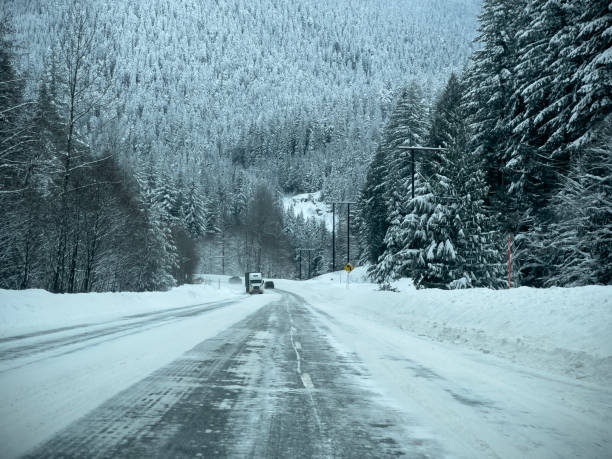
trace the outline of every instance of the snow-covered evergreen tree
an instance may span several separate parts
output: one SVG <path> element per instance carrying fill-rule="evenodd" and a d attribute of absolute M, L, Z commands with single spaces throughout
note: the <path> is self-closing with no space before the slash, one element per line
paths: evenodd
<path fill-rule="evenodd" d="M 208 225 L 206 213 L 207 211 L 203 200 L 202 199 L 200 190 L 197 189 L 195 182 L 192 181 L 189 186 L 186 196 L 185 196 L 181 213 L 182 215 L 185 228 L 192 238 L 197 240 L 203 237 L 207 232 Z"/>
<path fill-rule="evenodd" d="M 426 111 L 421 92 L 417 86 L 413 84 L 401 92 L 398 103 L 385 129 L 382 148 L 385 153 L 384 179 L 383 186 L 379 188 L 385 203 L 387 229 L 382 245 L 384 249 L 378 260 L 378 265 L 373 265 L 370 272 L 379 280 L 390 276 L 393 262 L 385 262 L 381 264 L 380 260 L 385 258 L 393 260 L 395 255 L 403 246 L 398 233 L 400 224 L 408 211 L 406 204 L 412 196 L 412 186 L 411 181 L 413 164 L 412 153 L 407 150 L 398 148 L 400 145 L 415 146 L 421 146 L 425 143 L 427 124 Z"/>
<path fill-rule="evenodd" d="M 397 104 L 384 130 L 382 144 L 369 170 L 368 180 L 360 198 L 359 205 L 360 214 L 359 221 L 363 232 L 361 238 L 366 244 L 366 252 L 370 261 L 375 263 L 384 254 L 394 253 L 397 249 L 393 244 L 393 238 L 387 239 L 384 235 L 392 231 L 391 227 L 398 224 L 406 212 L 404 204 L 412 192 L 411 188 L 412 156 L 407 150 L 399 149 L 399 145 L 419 146 L 424 144 L 427 124 L 426 110 L 421 91 L 414 82 L 400 92 Z"/>
<path fill-rule="evenodd" d="M 3 11 L 0 15 L 0 144 L 0 184 L 5 192 L 14 189 L 18 189 L 22 183 L 24 170 L 23 155 L 27 141 L 27 127 L 22 115 L 27 112 L 28 103 L 24 98 L 25 79 L 18 73 L 15 63 L 16 57 L 14 51 L 14 44 L 12 38 L 13 27 L 11 17 Z"/>
<path fill-rule="evenodd" d="M 386 173 L 384 188 L 387 212 L 387 220 L 391 222 L 400 215 L 404 213 L 403 205 L 406 198 L 411 192 L 411 184 L 410 180 L 413 164 L 411 151 L 399 148 L 400 145 L 411 146 L 422 146 L 426 142 L 427 122 L 427 114 L 426 107 L 421 90 L 416 84 L 412 84 L 402 91 L 396 108 L 392 114 L 384 132 L 384 141 L 383 148 L 386 152 Z"/>
<path fill-rule="evenodd" d="M 515 77 L 513 73 L 520 51 L 517 45 L 517 37 L 526 21 L 525 9 L 529 0 L 484 0 L 482 9 L 478 40 L 483 46 L 474 53 L 466 74 L 467 86 L 466 101 L 472 129 L 470 149 L 480 156 L 487 171 L 487 182 L 490 188 L 490 201 L 496 205 L 510 208 L 507 190 L 509 179 L 506 165 L 509 160 L 504 147 L 510 134 L 511 105 L 510 100 L 515 87 Z"/>
<path fill-rule="evenodd" d="M 139 200 L 139 209 L 143 217 L 144 225 L 141 229 L 142 249 L 139 265 L 138 289 L 146 291 L 163 290 L 175 286 L 176 282 L 172 274 L 176 268 L 178 260 L 171 229 L 168 223 L 168 215 L 155 190 L 144 188 L 141 193 Z"/>
<path fill-rule="evenodd" d="M 384 252 L 384 237 L 388 227 L 387 214 L 387 210 L 384 197 L 384 182 L 387 172 L 384 154 L 382 148 L 379 147 L 369 168 L 365 184 L 360 194 L 357 205 L 358 207 L 358 223 L 359 231 L 358 235 L 361 246 L 365 248 L 363 252 L 365 257 L 362 261 L 372 264 L 376 263 L 381 254 Z"/>
<path fill-rule="evenodd" d="M 612 117 L 604 123 L 591 146 L 583 149 L 580 153 L 575 155 L 568 175 L 562 179 L 563 185 L 552 201 L 553 222 L 546 226 L 547 238 L 542 241 L 535 256 L 540 257 L 549 269 L 549 274 L 543 283 L 547 285 L 570 286 L 597 284 L 609 285 L 612 280 Z M 530 248 L 539 247 L 535 244 L 530 244 Z"/>
<path fill-rule="evenodd" d="M 501 278 L 499 253 L 496 248 L 495 234 L 491 229 L 488 216 L 483 209 L 487 188 L 481 164 L 476 155 L 467 151 L 467 123 L 462 101 L 461 85 L 452 75 L 447 86 L 435 105 L 432 116 L 433 122 L 429 135 L 433 142 L 444 144 L 447 151 L 426 157 L 420 170 L 414 199 L 406 198 L 406 213 L 391 220 L 385 239 L 386 249 L 373 271 L 374 277 L 380 282 L 401 277 L 412 277 L 418 287 L 461 288 L 479 286 L 497 287 Z"/>

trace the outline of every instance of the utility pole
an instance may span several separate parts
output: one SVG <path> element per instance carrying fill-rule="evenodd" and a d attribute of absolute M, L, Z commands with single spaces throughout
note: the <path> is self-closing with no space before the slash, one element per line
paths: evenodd
<path fill-rule="evenodd" d="M 397 148 L 404 150 L 409 150 L 411 153 L 411 163 L 412 185 L 412 197 L 414 200 L 415 178 L 415 151 L 426 152 L 444 152 L 448 150 L 447 148 L 439 148 L 427 147 L 413 146 L 401 145 Z"/>
<path fill-rule="evenodd" d="M 308 251 L 308 279 L 312 278 L 311 277 L 311 257 L 312 251 Z"/>
<path fill-rule="evenodd" d="M 347 265 L 350 261 L 350 205 L 356 203 L 356 201 L 336 201 L 332 202 L 333 210 L 333 218 L 335 214 L 335 204 L 347 204 Z M 333 260 L 332 271 L 335 270 L 335 225 L 333 225 L 333 235 L 332 239 L 333 243 L 332 242 L 333 250 Z"/>
<path fill-rule="evenodd" d="M 350 262 L 350 204 L 352 203 L 347 203 L 347 264 L 351 263 Z"/>
<path fill-rule="evenodd" d="M 311 252 L 315 250 L 314 248 L 297 248 L 298 251 L 299 249 L 299 279 L 302 280 L 302 251 L 306 251 L 309 252 L 309 261 L 308 274 L 308 278 L 310 278 L 311 272 Z"/>
<path fill-rule="evenodd" d="M 225 256 L 223 255 L 219 255 L 221 256 L 216 256 L 210 257 L 216 259 L 221 259 L 222 263 L 222 275 L 224 275 L 224 260 Z"/>
<path fill-rule="evenodd" d="M 335 208 L 337 203 L 336 202 L 332 202 L 332 268 L 331 272 L 335 272 L 336 260 L 336 256 L 335 235 Z"/>

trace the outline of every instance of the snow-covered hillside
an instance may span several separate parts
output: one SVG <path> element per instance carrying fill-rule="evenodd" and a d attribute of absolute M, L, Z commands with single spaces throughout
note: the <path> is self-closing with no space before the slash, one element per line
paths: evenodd
<path fill-rule="evenodd" d="M 331 206 L 321 200 L 321 191 L 313 193 L 305 193 L 292 196 L 286 196 L 282 198 L 283 206 L 286 211 L 292 209 L 295 216 L 301 215 L 305 219 L 313 218 L 320 221 L 324 221 L 328 231 L 332 231 L 332 224 L 333 216 Z"/>
<path fill-rule="evenodd" d="M 324 166 L 330 181 L 341 182 L 342 174 L 331 166 L 333 156 L 342 170 L 354 169 L 359 180 L 376 145 L 379 128 L 393 108 L 398 90 L 414 79 L 431 95 L 442 86 L 451 71 L 461 71 L 473 49 L 481 0 L 393 0 L 380 3 L 363 0 L 277 2 L 273 0 L 261 0 L 244 2 L 186 0 L 118 1 L 85 1 L 98 25 L 93 59 L 105 60 L 112 94 L 120 100 L 112 114 L 118 117 L 111 134 L 129 145 L 130 152 L 141 150 L 169 162 L 199 159 L 203 164 L 218 163 L 220 158 L 254 168 L 263 154 L 267 167 L 255 174 L 270 180 L 293 165 L 300 182 L 310 176 L 297 192 L 321 186 Z M 2 6 L 12 11 L 20 69 L 26 71 L 31 92 L 36 93 L 62 26 L 61 21 L 69 1 L 5 0 Z M 91 119 L 80 130 L 94 146 L 100 141 L 96 120 Z M 274 164 L 275 170 L 270 173 L 272 161 L 291 153 L 290 163 Z"/>

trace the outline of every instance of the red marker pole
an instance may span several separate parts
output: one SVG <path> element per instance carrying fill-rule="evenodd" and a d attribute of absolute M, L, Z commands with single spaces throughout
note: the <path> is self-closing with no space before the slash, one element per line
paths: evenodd
<path fill-rule="evenodd" d="M 511 236 L 512 235 L 508 234 L 508 287 L 510 290 L 511 286 Z"/>

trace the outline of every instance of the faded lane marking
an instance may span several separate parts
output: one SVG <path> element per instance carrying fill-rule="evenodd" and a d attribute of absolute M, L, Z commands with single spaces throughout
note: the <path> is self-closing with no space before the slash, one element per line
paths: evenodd
<path fill-rule="evenodd" d="M 298 330 L 293 326 L 291 326 L 290 331 L 290 335 L 292 346 L 296 354 L 297 365 L 297 369 L 296 370 L 298 374 L 301 374 L 301 359 L 300 355 L 298 351 L 298 346 L 297 348 L 296 343 L 294 340 L 294 333 Z M 300 350 L 301 348 L 301 344 L 299 348 Z"/>
<path fill-rule="evenodd" d="M 307 373 L 302 373 L 301 375 L 301 379 L 303 384 L 306 389 L 314 389 L 314 385 L 309 374 Z"/>

